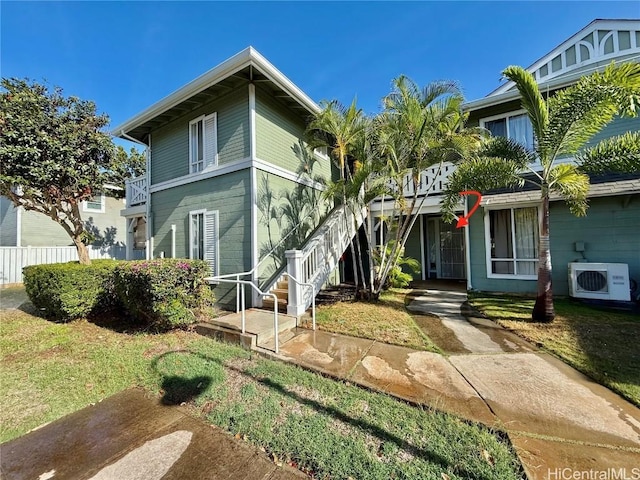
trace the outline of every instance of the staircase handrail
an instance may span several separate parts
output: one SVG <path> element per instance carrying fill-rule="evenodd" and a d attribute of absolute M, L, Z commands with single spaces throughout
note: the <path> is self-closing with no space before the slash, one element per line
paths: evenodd
<path fill-rule="evenodd" d="M 245 289 L 240 287 L 240 285 L 247 285 L 257 292 L 259 296 L 263 297 L 267 296 L 273 298 L 274 302 L 274 328 L 275 354 L 279 353 L 278 332 L 279 334 L 278 325 L 278 299 L 276 294 L 269 292 L 263 292 L 250 281 L 234 279 L 214 277 L 209 277 L 204 280 L 225 283 L 233 283 L 237 284 L 237 287 L 240 292 L 241 302 L 241 330 L 244 335 L 246 328 L 246 323 L 245 312 L 246 308 L 245 295 Z"/>

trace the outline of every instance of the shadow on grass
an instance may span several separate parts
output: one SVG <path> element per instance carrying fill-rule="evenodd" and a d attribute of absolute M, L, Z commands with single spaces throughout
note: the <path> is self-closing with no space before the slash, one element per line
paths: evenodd
<path fill-rule="evenodd" d="M 161 402 L 166 405 L 179 405 L 193 400 L 198 397 L 208 389 L 212 382 L 211 377 L 199 376 L 192 378 L 186 378 L 178 376 L 165 376 L 161 386 L 164 392 Z"/>
<path fill-rule="evenodd" d="M 323 414 L 358 429 L 364 433 L 375 437 L 384 443 L 390 443 L 413 456 L 439 466 L 445 469 L 449 468 L 459 475 L 464 478 L 486 478 L 479 477 L 477 472 L 470 471 L 451 461 L 434 451 L 417 446 L 401 437 L 365 420 L 350 417 L 337 408 L 323 404 L 317 400 L 306 398 L 290 390 L 284 385 L 262 375 L 257 375 L 228 364 L 223 360 L 187 350 L 177 350 L 164 353 L 155 358 L 152 364 L 157 372 L 159 363 L 164 359 L 176 354 L 185 355 L 209 363 L 214 362 L 223 369 L 231 370 L 242 377 L 266 387 L 269 391 L 290 399 L 313 410 L 317 413 Z M 173 375 L 167 376 L 163 375 L 162 386 L 165 392 L 162 402 L 169 404 L 176 404 L 191 401 L 202 395 L 212 383 L 212 377 L 197 376 L 192 378 Z M 506 435 L 502 435 L 498 432 L 493 432 L 503 441 L 508 443 Z M 225 428 L 223 424 L 217 426 Z"/>

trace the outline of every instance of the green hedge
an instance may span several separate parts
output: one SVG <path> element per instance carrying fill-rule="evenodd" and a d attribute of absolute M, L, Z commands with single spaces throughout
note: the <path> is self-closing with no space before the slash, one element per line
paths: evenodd
<path fill-rule="evenodd" d="M 119 304 L 114 287 L 114 272 L 119 262 L 114 260 L 95 260 L 89 265 L 81 265 L 77 262 L 37 265 L 23 267 L 23 275 L 26 292 L 34 306 L 42 310 L 45 316 L 60 321 L 67 321 L 89 316 L 92 312 L 118 308 Z"/>
<path fill-rule="evenodd" d="M 196 260 L 174 259 L 158 259 L 121 263 L 115 271 L 115 287 L 120 300 L 131 315 L 146 322 L 155 329 L 163 330 L 185 326 L 195 322 L 202 316 L 211 316 L 214 299 L 211 289 L 204 278 L 211 274 L 207 262 Z"/>

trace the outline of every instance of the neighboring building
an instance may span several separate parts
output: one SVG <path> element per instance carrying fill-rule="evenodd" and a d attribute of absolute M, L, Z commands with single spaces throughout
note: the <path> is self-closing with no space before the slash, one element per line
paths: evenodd
<path fill-rule="evenodd" d="M 487 291 L 535 293 L 537 272 L 540 191 L 502 191 L 484 195 L 480 208 L 471 219 L 468 228 L 456 230 L 454 224 L 443 224 L 438 213 L 437 197 L 420 218 L 407 244 L 406 254 L 422 261 L 423 271 L 415 278 L 466 278 L 469 288 Z M 579 218 L 572 215 L 564 202 L 552 197 L 550 223 L 554 293 L 568 295 L 568 263 L 579 261 L 628 264 L 630 278 L 640 281 L 640 175 L 592 177 L 587 216 Z M 640 20 L 595 20 L 528 68 L 538 81 L 542 90 L 550 92 L 570 85 L 583 76 L 602 69 L 612 62 L 640 62 Z M 469 112 L 469 125 L 486 127 L 493 135 L 513 138 L 532 148 L 534 140 L 531 125 L 520 103 L 519 94 L 514 85 L 509 81 L 482 99 L 466 103 L 463 108 Z M 628 119 L 616 119 L 596 136 L 591 143 L 629 131 L 640 131 L 640 118 Z"/>
<path fill-rule="evenodd" d="M 333 172 L 328 156 L 316 151 L 314 160 L 307 157 L 303 139 L 308 118 L 320 109 L 316 104 L 254 49 L 249 47 L 186 85 L 115 129 L 113 134 L 143 144 L 149 149 L 146 176 L 128 181 L 128 202 L 121 214 L 128 219 L 129 245 L 134 241 L 135 232 L 145 229 L 149 257 L 171 257 L 202 258 L 210 262 L 213 276 L 253 271 L 250 279 L 263 286 L 280 272 L 285 264 L 284 249 L 299 246 L 332 206 L 320 199 L 324 185 L 314 180 L 319 176 L 329 179 Z M 215 293 L 220 303 L 232 305 L 236 300 L 229 284 L 216 285 Z M 283 242 L 281 237 L 300 224 L 295 232 Z M 312 172 L 307 168 L 316 161 Z"/>
<path fill-rule="evenodd" d="M 72 246 L 73 242 L 61 225 L 43 214 L 14 207 L 10 200 L 5 197 L 0 197 L 0 246 L 36 247 L 67 246 Z M 92 244 L 97 247 L 124 246 L 126 238 L 126 226 L 125 221 L 120 215 L 124 200 L 105 195 L 101 195 L 83 202 L 80 211 L 88 231 L 94 235 L 96 239 Z"/>

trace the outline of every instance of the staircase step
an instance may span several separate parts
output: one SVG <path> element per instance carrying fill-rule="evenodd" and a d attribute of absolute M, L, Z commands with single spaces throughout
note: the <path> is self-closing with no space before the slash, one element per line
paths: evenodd
<path fill-rule="evenodd" d="M 263 304 L 262 309 L 271 310 L 272 310 L 274 306 L 274 302 L 272 298 L 268 297 L 267 297 L 263 299 Z M 286 313 L 287 311 L 287 301 L 283 299 L 278 299 L 278 311 L 282 313 Z"/>
<path fill-rule="evenodd" d="M 285 281 L 278 281 L 276 285 L 276 288 L 279 289 L 284 289 L 288 291 L 288 280 L 283 280 Z"/>
<path fill-rule="evenodd" d="M 275 288 L 277 289 L 271 289 L 271 293 L 275 294 L 278 298 L 279 301 L 282 300 L 288 301 L 288 289 Z"/>

